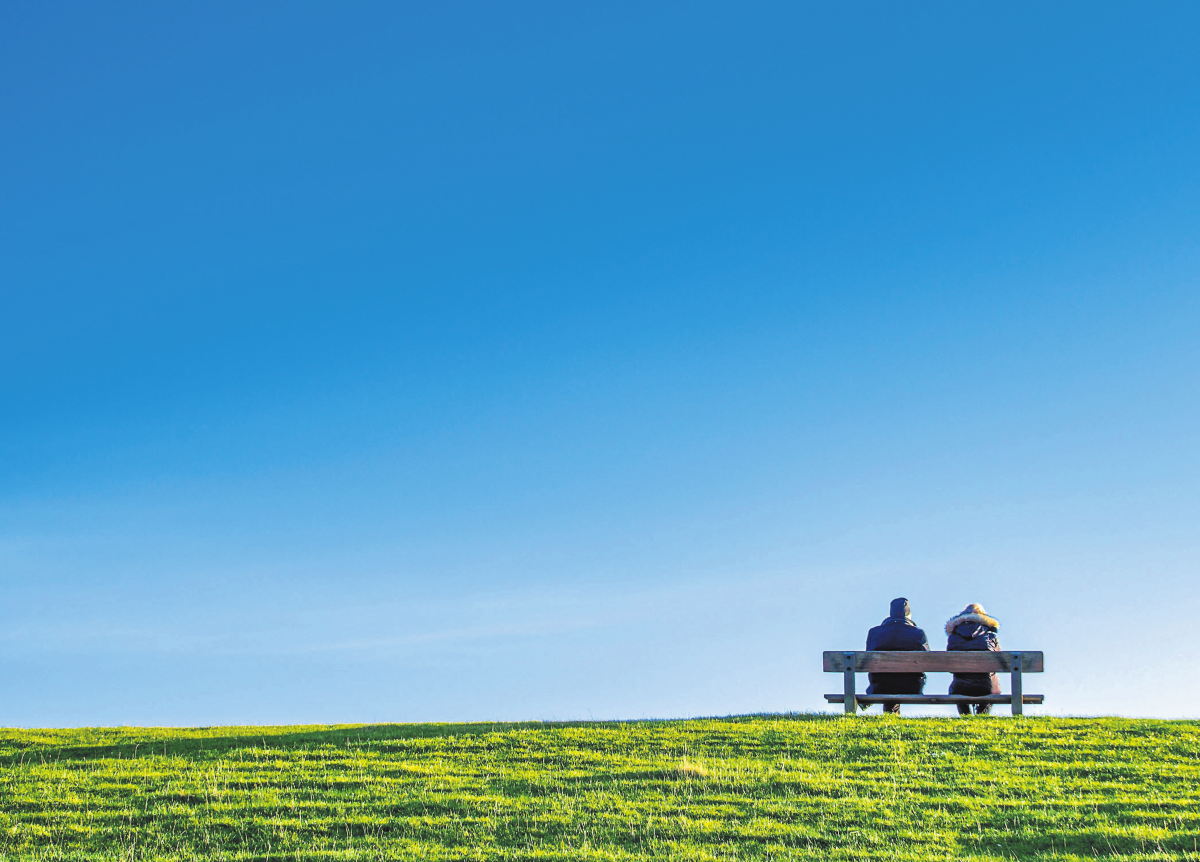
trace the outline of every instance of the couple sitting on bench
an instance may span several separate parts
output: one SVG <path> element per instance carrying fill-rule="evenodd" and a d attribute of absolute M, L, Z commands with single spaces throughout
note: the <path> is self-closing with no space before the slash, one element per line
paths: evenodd
<path fill-rule="evenodd" d="M 891 603 L 889 617 L 868 632 L 866 644 L 867 651 L 903 651 L 930 650 L 929 642 L 923 630 L 917 627 L 911 618 L 907 598 L 896 598 Z M 998 621 L 987 615 L 981 605 L 972 603 L 946 623 L 945 630 L 948 637 L 947 651 L 1000 651 L 997 634 Z M 924 673 L 870 673 L 867 694 L 923 694 L 926 677 Z M 1001 689 L 995 673 L 955 673 L 948 694 L 971 696 L 999 695 Z M 991 703 L 975 703 L 975 714 L 984 715 L 990 712 Z M 960 715 L 970 715 L 972 704 L 957 703 Z M 899 714 L 899 703 L 884 703 L 883 710 Z"/>

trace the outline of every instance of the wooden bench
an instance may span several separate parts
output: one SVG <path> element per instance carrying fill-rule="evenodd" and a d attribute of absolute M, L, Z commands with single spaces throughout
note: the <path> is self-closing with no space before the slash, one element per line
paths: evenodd
<path fill-rule="evenodd" d="M 1023 693 L 1022 673 L 1043 673 L 1043 653 L 1039 651 L 1003 652 L 979 651 L 824 651 L 822 669 L 826 672 L 842 672 L 844 676 L 844 692 L 839 694 L 825 694 L 826 700 L 832 703 L 843 702 L 845 714 L 855 714 L 858 704 L 956 704 L 1010 703 L 1013 715 L 1023 714 L 1023 704 L 1042 704 L 1044 695 Z M 896 673 L 945 672 L 970 673 L 1011 673 L 1011 695 L 966 696 L 962 695 L 856 694 L 856 676 L 860 672 Z"/>

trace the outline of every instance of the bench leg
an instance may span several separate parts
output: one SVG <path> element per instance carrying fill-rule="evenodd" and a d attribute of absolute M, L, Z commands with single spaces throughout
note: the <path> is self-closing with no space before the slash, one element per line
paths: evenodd
<path fill-rule="evenodd" d="M 846 652 L 843 657 L 844 661 L 844 712 L 851 715 L 855 714 L 857 709 L 856 694 L 856 682 L 854 658 L 854 652 Z"/>
<path fill-rule="evenodd" d="M 1012 703 L 1012 715 L 1016 716 L 1023 715 L 1023 693 L 1022 670 L 1022 657 L 1020 653 L 1014 653 L 1012 657 L 1011 683 Z"/>

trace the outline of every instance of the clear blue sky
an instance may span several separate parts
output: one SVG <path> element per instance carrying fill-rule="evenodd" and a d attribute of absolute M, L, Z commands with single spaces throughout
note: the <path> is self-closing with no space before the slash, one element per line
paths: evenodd
<path fill-rule="evenodd" d="M 0 7 L 0 725 L 43 725 L 640 717 L 819 709 L 841 679 L 819 673 L 821 649 L 855 648 L 901 594 L 938 647 L 942 622 L 971 600 L 999 616 L 1004 646 L 1046 651 L 1045 712 L 1200 716 L 1196 670 L 1163 659 L 1195 648 L 1200 583 L 1200 64 L 1200 5 L 1180 4 L 478 3 L 16 3 Z"/>

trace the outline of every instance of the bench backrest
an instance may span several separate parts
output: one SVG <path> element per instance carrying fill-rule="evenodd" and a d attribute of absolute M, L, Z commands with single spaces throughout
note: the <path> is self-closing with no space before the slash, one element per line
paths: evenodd
<path fill-rule="evenodd" d="M 921 651 L 823 651 L 823 671 L 828 672 L 842 672 L 846 670 L 846 655 L 853 655 L 853 671 L 858 672 L 953 672 L 966 673 L 1013 672 L 1015 662 L 1014 657 L 1019 656 L 1019 671 L 1036 673 L 1043 672 L 1043 653 L 1039 651 Z"/>

